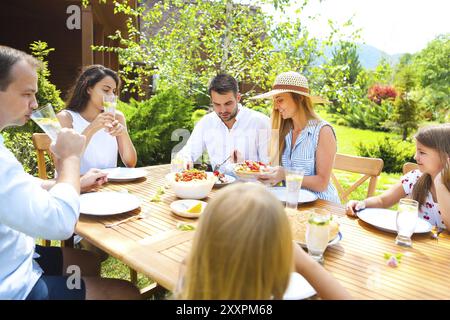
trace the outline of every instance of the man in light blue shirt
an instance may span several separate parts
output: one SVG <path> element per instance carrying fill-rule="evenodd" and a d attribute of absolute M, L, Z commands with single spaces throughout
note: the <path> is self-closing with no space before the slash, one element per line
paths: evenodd
<path fill-rule="evenodd" d="M 80 158 L 85 146 L 85 137 L 70 129 L 62 129 L 52 149 L 57 159 L 56 168 L 59 174 L 56 181 L 45 181 L 35 178 L 24 172 L 23 167 L 4 145 L 3 138 L 0 134 L 0 299 L 62 299 L 119 298 L 127 295 L 136 297 L 134 288 L 115 281 L 93 277 L 82 277 L 82 288 L 76 287 L 70 288 L 62 270 L 59 275 L 45 276 L 47 265 L 58 264 L 61 271 L 63 265 L 73 264 L 79 266 L 83 276 L 83 267 L 89 263 L 87 259 L 83 261 L 83 254 L 67 248 L 52 248 L 60 257 L 58 261 L 44 261 L 44 257 L 36 255 L 34 237 L 59 240 L 67 239 L 72 235 L 79 216 L 79 204 L 80 178 L 79 174 Z M 20 51 L 8 47 L 0 46 L 0 131 L 9 126 L 22 126 L 29 120 L 32 112 L 37 106 L 35 95 L 37 91 L 37 70 L 39 63 L 36 59 Z M 85 185 L 93 185 L 101 174 L 90 174 L 81 182 Z M 76 262 L 70 261 L 73 257 L 81 258 Z M 120 292 L 116 296 L 112 292 Z"/>

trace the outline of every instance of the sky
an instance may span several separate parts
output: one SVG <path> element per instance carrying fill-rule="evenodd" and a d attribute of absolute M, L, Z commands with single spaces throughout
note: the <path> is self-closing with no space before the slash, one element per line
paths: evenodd
<path fill-rule="evenodd" d="M 320 38 L 324 37 L 329 31 L 327 22 L 329 18 L 341 24 L 346 21 L 354 15 L 353 24 L 356 28 L 362 28 L 362 38 L 365 43 L 373 46 L 389 54 L 408 53 L 414 53 L 426 47 L 427 43 L 435 38 L 438 34 L 450 33 L 450 0 L 325 0 L 321 3 L 317 0 L 311 0 L 302 16 L 314 15 L 319 13 L 320 17 L 316 20 L 306 24 L 311 34 Z M 295 15 L 294 10 L 287 10 L 287 16 Z"/>

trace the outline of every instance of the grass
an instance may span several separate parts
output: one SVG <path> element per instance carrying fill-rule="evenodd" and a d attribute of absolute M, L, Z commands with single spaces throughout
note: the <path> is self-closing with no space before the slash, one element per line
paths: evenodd
<path fill-rule="evenodd" d="M 382 139 L 387 136 L 390 137 L 395 137 L 395 134 L 386 132 L 380 132 L 368 130 L 352 128 L 333 124 L 336 133 L 337 139 L 338 153 L 353 155 L 358 155 L 357 152 L 356 145 L 361 142 L 368 143 L 372 143 Z M 377 182 L 376 195 L 380 194 L 399 181 L 401 174 L 399 173 L 390 174 L 382 172 Z M 362 175 L 335 170 L 335 175 L 345 189 L 358 180 Z M 366 198 L 368 186 L 368 181 L 363 184 L 349 196 L 349 199 L 361 200 Z M 325 120 L 330 121 L 330 116 L 323 110 L 317 110 L 317 113 Z"/>

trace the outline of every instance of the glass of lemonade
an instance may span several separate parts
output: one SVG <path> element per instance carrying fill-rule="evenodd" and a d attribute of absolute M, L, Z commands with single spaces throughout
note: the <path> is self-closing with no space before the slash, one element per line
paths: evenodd
<path fill-rule="evenodd" d="M 411 237 L 414 232 L 418 219 L 418 202 L 411 199 L 404 198 L 400 200 L 398 207 L 396 219 L 396 225 L 398 234 L 395 240 L 396 245 L 408 246 L 408 247 L 412 246 L 412 242 Z"/>
<path fill-rule="evenodd" d="M 189 167 L 189 164 L 193 163 L 183 155 L 178 152 L 172 152 L 171 155 L 171 172 L 180 172 L 184 170 L 185 169 L 192 169 L 193 167 L 194 166 Z"/>
<path fill-rule="evenodd" d="M 302 183 L 304 176 L 304 170 L 297 168 L 289 167 L 285 167 L 286 185 L 286 208 L 297 209 L 299 195 Z"/>
<path fill-rule="evenodd" d="M 306 228 L 306 243 L 308 250 L 309 255 L 315 260 L 320 263 L 323 263 L 323 254 L 328 244 L 329 240 L 329 226 L 331 219 L 331 215 L 329 211 L 325 209 L 313 209 L 307 213 L 309 213 L 308 222 Z"/>
<path fill-rule="evenodd" d="M 117 104 L 117 96 L 115 95 L 104 95 L 103 98 L 103 102 L 104 112 L 108 112 L 113 114 L 115 117 L 115 112 Z"/>
<path fill-rule="evenodd" d="M 56 116 L 53 108 L 51 104 L 47 104 L 47 105 L 36 110 L 32 112 L 31 117 L 32 120 L 48 135 L 53 142 L 56 142 L 57 136 L 61 130 L 61 126 Z"/>

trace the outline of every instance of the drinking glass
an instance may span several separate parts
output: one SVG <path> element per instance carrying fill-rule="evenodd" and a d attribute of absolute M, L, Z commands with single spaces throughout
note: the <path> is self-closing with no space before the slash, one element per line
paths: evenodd
<path fill-rule="evenodd" d="M 328 244 L 329 240 L 329 226 L 331 218 L 331 215 L 329 211 L 325 209 L 313 209 L 309 211 L 308 222 L 306 228 L 306 243 L 308 250 L 309 255 L 315 260 L 320 263 L 323 263 L 323 254 Z"/>
<path fill-rule="evenodd" d="M 412 242 L 411 237 L 414 232 L 418 219 L 418 202 L 411 199 L 404 198 L 400 200 L 398 207 L 396 219 L 396 225 L 398 234 L 394 242 L 398 245 L 410 247 L 412 246 Z"/>
<path fill-rule="evenodd" d="M 299 195 L 302 183 L 304 176 L 304 170 L 297 168 L 289 167 L 285 168 L 286 184 L 286 208 L 297 209 Z"/>
<path fill-rule="evenodd" d="M 115 117 L 115 112 L 117 104 L 117 96 L 113 95 L 104 95 L 103 98 L 103 102 L 104 112 L 108 112 L 113 114 Z"/>
<path fill-rule="evenodd" d="M 184 155 L 179 152 L 172 152 L 171 155 L 171 172 L 180 172 L 184 170 L 192 169 L 194 168 L 193 163 L 189 156 L 188 155 Z"/>
<path fill-rule="evenodd" d="M 51 104 L 47 104 L 47 105 L 36 110 L 32 112 L 31 117 L 32 120 L 49 136 L 52 142 L 56 142 L 57 136 L 61 130 L 61 126 L 56 116 L 53 108 Z"/>
<path fill-rule="evenodd" d="M 172 152 L 171 155 L 171 172 L 179 172 L 183 170 L 183 160 L 179 154 L 180 153 L 174 152 Z"/>

